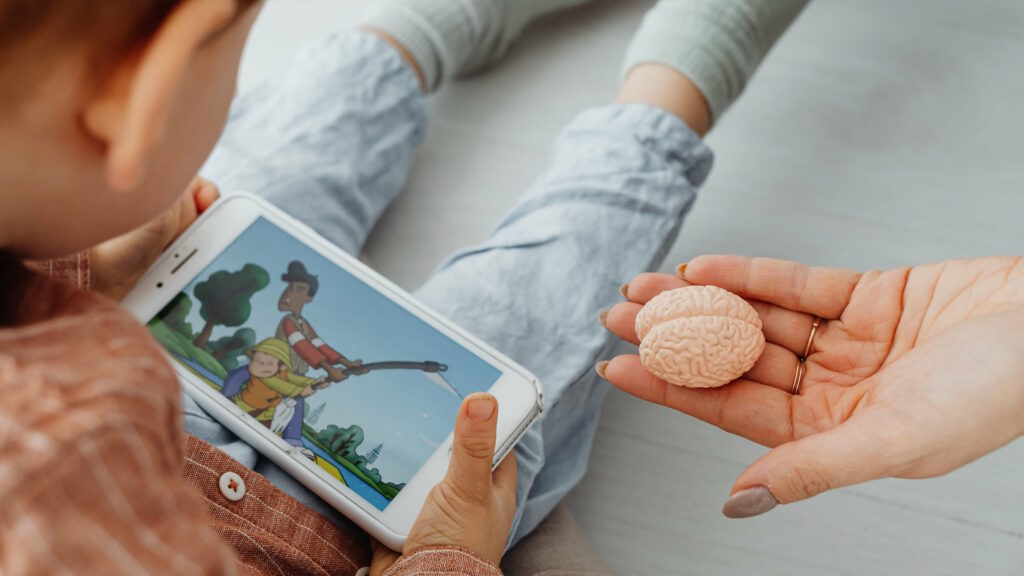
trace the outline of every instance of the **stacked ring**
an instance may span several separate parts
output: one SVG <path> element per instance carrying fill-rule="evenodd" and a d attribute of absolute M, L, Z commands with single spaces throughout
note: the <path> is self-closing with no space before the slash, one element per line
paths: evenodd
<path fill-rule="evenodd" d="M 812 325 L 808 339 L 802 355 L 798 359 L 798 363 L 793 383 L 790 392 L 793 396 L 799 394 L 801 388 L 803 376 L 806 374 L 806 361 L 810 354 L 817 331 L 822 319 L 820 317 L 816 317 Z"/>

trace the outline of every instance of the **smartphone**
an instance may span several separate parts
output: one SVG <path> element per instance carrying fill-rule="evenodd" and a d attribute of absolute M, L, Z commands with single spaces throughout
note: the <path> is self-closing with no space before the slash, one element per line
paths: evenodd
<path fill-rule="evenodd" d="M 525 369 L 439 315 L 301 223 L 253 195 L 239 193 L 226 196 L 207 211 L 155 263 L 123 302 L 163 345 L 186 391 L 204 410 L 384 544 L 400 549 L 431 488 L 442 479 L 447 469 L 455 417 L 464 396 L 484 390 L 496 396 L 499 409 L 495 467 L 543 410 L 543 392 L 539 381 Z"/>

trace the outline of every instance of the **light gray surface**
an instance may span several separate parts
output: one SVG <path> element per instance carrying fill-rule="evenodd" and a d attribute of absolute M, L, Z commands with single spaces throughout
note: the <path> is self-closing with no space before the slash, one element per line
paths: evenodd
<path fill-rule="evenodd" d="M 1024 253 L 1024 4 L 1016 0 L 816 0 L 766 63 L 744 97 L 710 138 L 719 160 L 670 257 L 670 266 L 709 251 L 774 256 L 821 264 L 874 268 L 968 256 Z M 569 499 L 570 508 L 605 559 L 621 574 L 781 575 L 854 574 L 1020 574 L 1024 572 L 1024 446 L 1021 441 L 944 478 L 926 481 L 887 480 L 832 493 L 746 521 L 727 521 L 718 512 L 735 477 L 764 449 L 664 409 L 613 392 L 607 403 L 588 479 Z M 449 251 L 482 239 L 503 212 L 545 165 L 548 148 L 560 128 L 580 109 L 607 101 L 616 91 L 621 53 L 649 1 L 608 0 L 536 26 L 497 70 L 448 88 L 433 101 L 435 123 L 417 162 L 406 194 L 383 219 L 366 249 L 370 263 L 404 287 L 415 288 Z M 241 84 L 270 75 L 308 37 L 352 25 L 364 3 L 353 0 L 272 0 L 249 49 Z"/>

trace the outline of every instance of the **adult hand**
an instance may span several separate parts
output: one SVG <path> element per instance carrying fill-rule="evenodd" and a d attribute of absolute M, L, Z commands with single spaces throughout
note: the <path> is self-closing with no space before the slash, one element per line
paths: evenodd
<path fill-rule="evenodd" d="M 478 393 L 469 396 L 464 400 L 456 420 L 451 459 L 446 476 L 430 493 L 406 541 L 402 553 L 407 555 L 424 548 L 439 546 L 456 546 L 467 550 L 495 565 L 500 563 L 513 522 L 516 506 L 515 492 L 517 480 L 517 467 L 514 452 L 492 472 L 496 435 L 498 404 L 490 394 Z M 371 576 L 383 574 L 400 556 L 382 545 L 375 545 Z"/>
<path fill-rule="evenodd" d="M 348 378 L 348 374 L 341 368 L 336 367 L 325 361 L 321 363 L 321 367 L 326 371 L 328 380 L 332 382 L 341 382 Z"/>
<path fill-rule="evenodd" d="M 91 289 L 118 300 L 128 293 L 142 275 L 167 247 L 211 205 L 220 196 L 217 187 L 208 181 L 196 176 L 185 191 L 169 209 L 146 225 L 94 247 L 90 252 Z"/>
<path fill-rule="evenodd" d="M 368 373 L 369 369 L 363 368 L 364 363 L 362 359 L 348 360 L 343 358 L 342 364 L 350 374 L 357 375 L 362 375 Z"/>
<path fill-rule="evenodd" d="M 749 516 L 835 488 L 884 477 L 923 478 L 945 474 L 1024 435 L 1024 258 L 981 258 L 862 274 L 840 269 L 808 267 L 785 261 L 708 255 L 681 267 L 685 278 L 652 274 L 640 276 L 628 285 L 627 301 L 610 310 L 605 321 L 610 331 L 636 344 L 634 321 L 643 304 L 662 291 L 692 284 L 720 286 L 747 299 L 763 319 L 767 347 L 753 369 L 738 380 L 720 389 L 700 390 L 672 386 L 645 371 L 636 355 L 618 357 L 598 368 L 613 385 L 638 397 L 668 406 L 774 449 L 739 475 L 723 513 L 735 517 Z M 815 317 L 821 318 L 798 396 L 789 393 Z"/>

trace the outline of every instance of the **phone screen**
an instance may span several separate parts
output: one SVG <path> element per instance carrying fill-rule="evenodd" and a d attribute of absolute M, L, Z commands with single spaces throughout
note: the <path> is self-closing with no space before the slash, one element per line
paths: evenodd
<path fill-rule="evenodd" d="M 463 396 L 488 389 L 502 376 L 498 369 L 267 220 L 259 217 L 147 325 L 175 360 L 266 429 L 284 440 L 378 509 L 384 510 L 451 432 Z"/>

